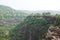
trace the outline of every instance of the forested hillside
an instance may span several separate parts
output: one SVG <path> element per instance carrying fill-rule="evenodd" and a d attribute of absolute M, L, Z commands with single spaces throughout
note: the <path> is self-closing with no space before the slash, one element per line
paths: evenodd
<path fill-rule="evenodd" d="M 46 34 L 50 32 L 48 31 L 51 26 L 55 28 L 55 26 L 57 30 L 59 28 L 60 30 L 60 11 L 44 10 L 36 11 L 20 10 L 16 10 L 7 6 L 0 5 L 0 40 L 41 40 L 45 39 L 43 40 L 50 38 L 50 37 L 45 38 L 47 37 L 45 36 L 50 36 Z M 57 34 L 52 33 L 55 35 Z M 57 33 L 54 31 L 53 31 L 53 32 Z M 53 30 L 55 30 L 54 28 Z M 58 32 L 59 31 L 60 31 L 59 29 Z M 52 29 L 52 28 L 51 27 L 51 29 Z M 58 33 L 60 34 L 59 32 Z M 58 36 L 59 36 L 59 35 L 58 34 Z M 52 37 L 52 36 L 51 35 L 51 37 Z"/>
<path fill-rule="evenodd" d="M 25 18 L 28 14 L 22 11 L 16 10 L 6 6 L 0 5 L 0 24 L 15 24 L 19 22 L 21 20 Z"/>
<path fill-rule="evenodd" d="M 15 27 L 12 31 L 10 31 L 10 36 L 9 36 L 10 37 L 9 40 L 43 40 L 44 39 L 44 40 L 48 40 L 48 39 L 46 39 L 46 34 L 47 34 L 49 28 L 52 26 L 52 27 L 56 27 L 57 26 L 57 30 L 60 27 L 60 15 L 56 15 L 56 14 L 52 16 L 50 13 L 51 12 L 43 13 L 42 15 L 38 13 L 35 14 L 32 14 L 26 17 L 23 22 L 20 23 L 20 24 Z M 50 38 L 52 40 L 52 39 L 49 37 L 48 38 Z M 53 33 L 54 31 L 52 31 Z M 52 29 L 55 30 L 55 29 Z M 57 32 L 54 32 L 57 33 Z M 54 35 L 54 34 L 51 34 Z M 60 33 L 59 34 L 60 34 Z M 48 35 L 49 36 L 49 35 Z M 58 35 L 59 36 L 59 35 Z"/>
<path fill-rule="evenodd" d="M 9 31 L 12 29 L 25 18 L 28 14 L 24 12 L 16 10 L 7 6 L 0 5 L 0 40 L 8 40 Z"/>

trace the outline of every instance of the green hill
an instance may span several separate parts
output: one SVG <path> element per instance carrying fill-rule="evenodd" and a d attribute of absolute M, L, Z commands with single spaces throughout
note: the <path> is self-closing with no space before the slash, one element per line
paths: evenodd
<path fill-rule="evenodd" d="M 0 24 L 16 24 L 17 23 L 26 17 L 28 14 L 22 11 L 16 10 L 11 8 L 7 6 L 0 5 Z"/>

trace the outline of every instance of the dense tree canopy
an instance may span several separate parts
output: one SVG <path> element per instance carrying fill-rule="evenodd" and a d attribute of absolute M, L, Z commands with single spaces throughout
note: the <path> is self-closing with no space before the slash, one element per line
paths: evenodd
<path fill-rule="evenodd" d="M 10 39 L 10 40 L 42 40 L 43 38 L 45 38 L 46 33 L 49 28 L 50 27 L 53 25 L 53 27 L 55 28 L 55 27 L 59 27 L 60 28 L 60 12 L 59 11 L 27 11 L 27 10 L 16 10 L 6 6 L 0 5 L 0 40 L 7 40 Z M 30 13 L 31 15 L 29 15 Z M 19 22 L 20 24 L 18 24 Z M 58 29 L 57 31 L 59 31 Z M 56 14 L 56 13 L 58 13 Z M 31 13 L 32 13 L 32 14 Z M 29 15 L 29 16 L 28 16 Z M 17 24 L 18 24 L 18 25 Z M 17 25 L 17 26 L 16 25 Z M 15 26 L 16 26 L 16 27 Z M 12 30 L 11 30 L 12 29 Z M 53 29 L 54 30 L 54 29 Z M 49 36 L 49 35 L 48 35 Z M 9 37 L 9 38 L 8 37 Z"/>
<path fill-rule="evenodd" d="M 47 33 L 47 30 L 49 27 L 47 23 L 48 23 L 47 20 L 46 20 L 42 17 L 35 14 L 35 15 L 30 16 L 32 15 L 30 15 L 27 17 L 26 18 L 23 22 L 18 25 L 13 31 L 13 33 L 11 37 L 13 38 L 10 40 L 31 40 L 29 39 L 34 40 L 39 40 L 40 37 L 40 39 L 45 36 L 43 35 L 46 31 Z M 21 37 L 22 37 L 22 38 L 21 39 Z"/>
<path fill-rule="evenodd" d="M 57 24 L 55 24 L 60 26 L 60 15 L 57 15 Z"/>

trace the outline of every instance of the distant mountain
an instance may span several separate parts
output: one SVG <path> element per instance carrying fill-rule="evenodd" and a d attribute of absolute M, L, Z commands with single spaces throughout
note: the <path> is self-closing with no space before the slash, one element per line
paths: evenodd
<path fill-rule="evenodd" d="M 60 11 L 56 11 L 48 10 L 41 10 L 35 11 L 23 10 L 16 10 L 7 6 L 1 5 L 0 6 L 0 25 L 1 23 L 4 24 L 13 24 L 17 23 L 22 20 L 27 16 L 30 14 L 34 13 L 38 13 L 43 14 L 41 13 L 49 12 L 54 15 L 55 14 L 60 14 Z"/>
<path fill-rule="evenodd" d="M 53 15 L 58 14 L 60 14 L 60 11 L 48 10 L 39 10 L 35 11 L 28 11 L 26 12 L 35 13 L 40 13 L 40 14 L 49 12 Z"/>
<path fill-rule="evenodd" d="M 52 15 L 56 14 L 60 14 L 60 11 L 48 10 L 39 10 L 35 11 L 25 10 L 18 10 L 28 14 L 37 13 L 41 13 L 39 14 L 50 12 Z"/>
<path fill-rule="evenodd" d="M 16 10 L 11 8 L 7 6 L 0 5 L 0 24 L 13 24 L 17 23 L 26 17 L 28 14 L 22 11 Z"/>

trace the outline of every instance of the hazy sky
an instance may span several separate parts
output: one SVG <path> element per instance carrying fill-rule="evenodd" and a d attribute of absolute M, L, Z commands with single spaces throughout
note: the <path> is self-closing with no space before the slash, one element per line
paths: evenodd
<path fill-rule="evenodd" d="M 4 5 L 9 6 L 17 10 L 59 10 L 60 12 L 60 0 L 0 0 L 0 5 Z"/>

